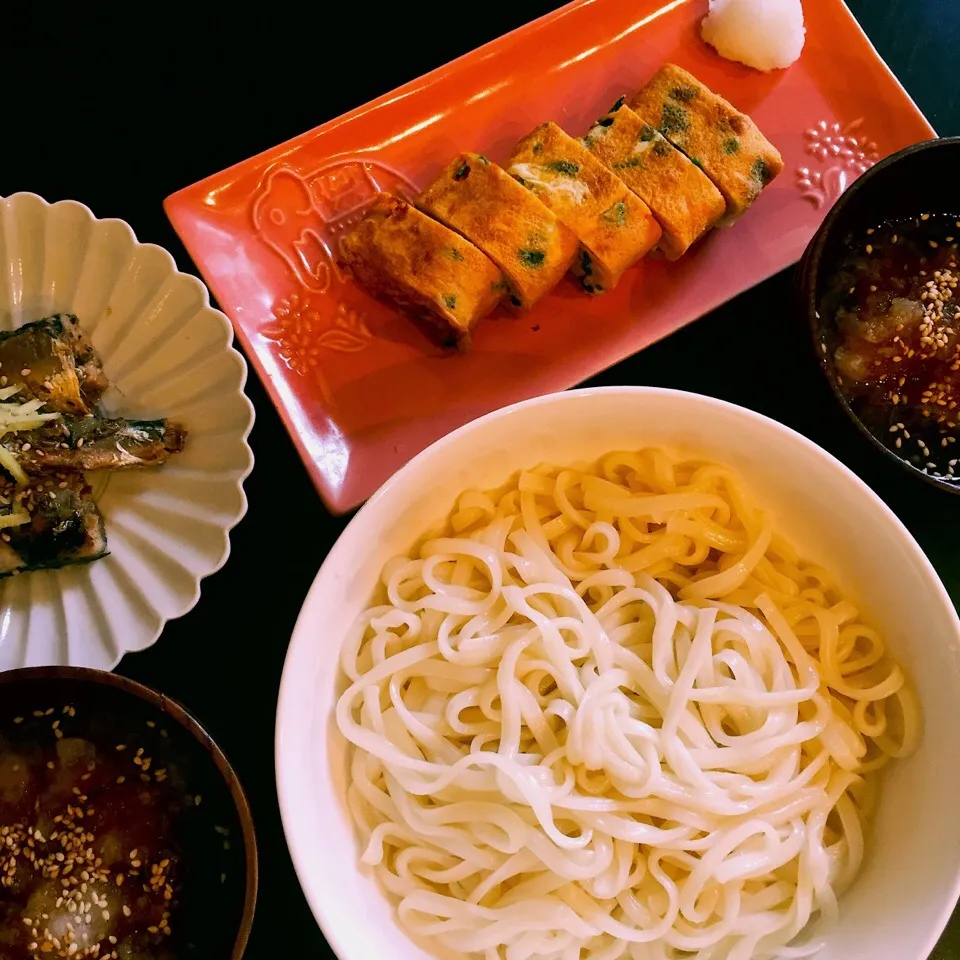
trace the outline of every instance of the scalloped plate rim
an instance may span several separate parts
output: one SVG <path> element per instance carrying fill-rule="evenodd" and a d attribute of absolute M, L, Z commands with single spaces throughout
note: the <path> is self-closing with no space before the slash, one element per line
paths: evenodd
<path fill-rule="evenodd" d="M 200 600 L 202 582 L 222 569 L 231 555 L 231 533 L 248 513 L 249 504 L 244 485 L 256 464 L 249 438 L 256 420 L 256 410 L 245 391 L 250 368 L 243 354 L 234 346 L 236 333 L 229 318 L 210 302 L 210 291 L 201 279 L 180 269 L 173 255 L 165 248 L 152 242 L 140 240 L 131 224 L 119 217 L 97 217 L 89 207 L 81 201 L 68 198 L 51 202 L 33 191 L 17 191 L 8 194 L 0 194 L 0 204 L 6 205 L 20 196 L 40 202 L 44 208 L 67 207 L 79 209 L 91 222 L 118 225 L 128 232 L 135 247 L 159 251 L 171 267 L 172 274 L 185 278 L 201 292 L 201 302 L 198 312 L 205 312 L 216 317 L 227 334 L 226 349 L 233 356 L 239 375 L 237 393 L 247 414 L 245 423 L 239 438 L 246 454 L 244 466 L 237 475 L 235 482 L 239 500 L 239 508 L 223 525 L 224 546 L 219 556 L 204 574 L 194 575 L 194 588 L 189 598 L 179 605 L 178 612 L 166 616 L 154 606 L 160 621 L 156 630 L 141 645 L 131 646 L 108 660 L 106 670 L 113 671 L 126 654 L 142 652 L 156 644 L 168 623 L 187 615 Z M 83 664 L 70 662 L 69 666 L 83 666 Z"/>

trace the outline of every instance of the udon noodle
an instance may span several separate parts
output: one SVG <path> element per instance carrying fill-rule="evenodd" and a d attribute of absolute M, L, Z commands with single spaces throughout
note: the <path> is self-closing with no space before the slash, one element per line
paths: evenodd
<path fill-rule="evenodd" d="M 826 571 L 799 558 L 728 470 L 708 462 L 674 459 L 661 450 L 612 453 L 590 467 L 530 469 L 496 494 L 464 493 L 442 531 L 385 567 L 377 603 L 365 612 L 341 652 L 348 686 L 336 706 L 339 729 L 351 745 L 349 807 L 364 842 L 362 857 L 397 904 L 402 926 L 419 940 L 481 960 L 680 960 L 751 960 L 809 956 L 821 946 L 805 927 L 835 920 L 838 897 L 862 865 L 866 820 L 875 802 L 878 772 L 889 760 L 908 754 L 920 735 L 920 712 L 900 667 L 889 661 L 880 634 L 865 624 Z"/>

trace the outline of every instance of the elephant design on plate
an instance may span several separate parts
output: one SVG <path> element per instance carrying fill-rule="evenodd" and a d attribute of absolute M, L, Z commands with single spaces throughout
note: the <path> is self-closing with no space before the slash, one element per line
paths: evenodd
<path fill-rule="evenodd" d="M 417 188 L 401 174 L 382 164 L 364 160 L 348 160 L 331 163 L 305 174 L 286 164 L 276 165 L 267 170 L 253 198 L 251 216 L 258 237 L 283 260 L 302 287 L 308 292 L 323 293 L 328 291 L 333 281 L 344 282 L 337 267 L 335 253 L 340 236 L 359 220 L 378 194 L 385 190 L 410 200 L 418 194 Z"/>

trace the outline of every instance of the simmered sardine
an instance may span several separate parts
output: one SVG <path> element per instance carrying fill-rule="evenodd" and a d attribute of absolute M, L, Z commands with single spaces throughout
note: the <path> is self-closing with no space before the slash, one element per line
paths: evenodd
<path fill-rule="evenodd" d="M 16 330 L 0 333 L 0 578 L 31 571 L 88 562 L 108 554 L 104 523 L 83 471 L 159 465 L 184 448 L 186 430 L 165 420 L 131 420 L 100 416 L 97 405 L 109 385 L 97 353 L 71 314 L 57 314 L 22 326 Z"/>
<path fill-rule="evenodd" d="M 14 455 L 26 473 L 36 474 L 54 469 L 87 470 L 116 469 L 159 465 L 183 449 L 186 433 L 181 427 L 165 420 L 146 421 L 93 417 L 62 417 L 35 430 L 8 435 L 0 441 Z"/>
<path fill-rule="evenodd" d="M 4 483 L 0 488 L 0 525 L 23 516 L 28 518 L 25 522 L 3 527 L 0 537 L 0 577 L 36 570 L 53 568 L 95 560 L 107 554 L 107 541 L 102 518 L 82 474 L 54 473 L 37 479 L 28 487 L 16 489 L 12 483 Z"/>
<path fill-rule="evenodd" d="M 75 316 L 60 314 L 25 324 L 14 331 L 0 332 L 0 386 L 21 386 L 21 397 L 39 399 L 51 410 L 78 415 L 90 413 L 108 385 L 100 362 L 92 346 L 80 330 Z"/>

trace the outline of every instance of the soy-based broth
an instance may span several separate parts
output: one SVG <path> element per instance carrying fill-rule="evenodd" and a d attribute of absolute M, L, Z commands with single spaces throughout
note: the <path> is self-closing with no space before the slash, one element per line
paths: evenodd
<path fill-rule="evenodd" d="M 887 222 L 848 238 L 847 250 L 830 283 L 822 308 L 834 322 L 838 337 L 832 355 L 838 384 L 860 419 L 883 442 L 923 472 L 948 480 L 959 477 L 957 439 L 960 428 L 960 263 L 960 216 L 926 213 L 909 220 Z"/>

